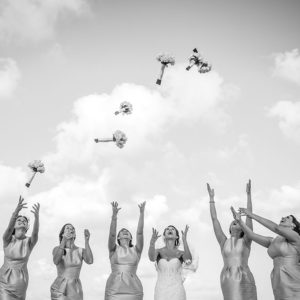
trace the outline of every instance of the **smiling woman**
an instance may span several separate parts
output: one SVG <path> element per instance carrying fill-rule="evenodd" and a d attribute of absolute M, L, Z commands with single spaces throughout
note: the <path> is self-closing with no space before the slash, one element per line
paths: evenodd
<path fill-rule="evenodd" d="M 26 208 L 26 203 L 24 203 L 24 199 L 20 196 L 18 204 L 10 220 L 8 227 L 3 235 L 4 255 L 4 263 L 0 270 L 0 300 L 26 300 L 26 293 L 28 285 L 29 276 L 27 268 L 27 263 L 32 250 L 38 240 L 39 222 L 39 212 L 40 204 L 35 204 L 32 208 L 32 212 L 35 217 L 34 225 L 31 237 L 27 237 L 26 233 L 29 227 L 28 221 L 27 217 L 21 216 L 18 213 L 24 208 Z"/>

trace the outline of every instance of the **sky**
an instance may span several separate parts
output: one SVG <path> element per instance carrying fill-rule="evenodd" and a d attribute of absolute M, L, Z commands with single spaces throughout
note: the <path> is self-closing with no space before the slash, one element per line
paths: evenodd
<path fill-rule="evenodd" d="M 215 188 L 217 213 L 223 229 L 227 233 L 232 217 L 229 206 L 242 207 L 246 205 L 246 182 L 252 178 L 253 212 L 279 223 L 282 216 L 292 213 L 300 219 L 300 178 L 299 174 L 300 118 L 300 2 L 289 0 L 237 1 L 167 0 L 159 1 L 33 0 L 0 0 L 0 190 L 1 212 L 0 232 L 4 232 L 20 195 L 24 196 L 29 205 L 39 202 L 41 206 L 39 241 L 32 253 L 28 265 L 30 276 L 27 299 L 50 299 L 50 287 L 56 276 L 56 268 L 52 261 L 52 250 L 58 243 L 58 234 L 63 224 L 70 222 L 75 226 L 77 234 L 76 245 L 84 246 L 83 230 L 87 227 L 91 233 L 91 245 L 95 260 L 94 265 L 83 265 L 81 277 L 85 300 L 103 299 L 106 280 L 110 272 L 107 244 L 112 202 L 117 200 L 121 209 L 118 220 L 118 228 L 126 227 L 135 235 L 139 215 L 138 204 L 147 200 L 145 216 L 145 244 L 138 272 L 144 288 L 145 300 L 153 299 L 157 271 L 147 256 L 152 226 L 160 232 L 171 223 L 182 231 L 187 223 L 190 227 L 188 239 L 198 270 L 187 275 L 185 286 L 188 300 L 216 300 L 222 297 L 219 278 L 223 263 L 219 247 L 214 235 L 210 217 L 206 182 Z M 253 243 L 249 263 L 255 279 L 259 299 L 272 299 L 270 276 L 273 264 L 265 248 Z M 195 47 L 213 66 L 211 73 L 200 74 L 193 68 L 187 73 L 188 58 Z M 155 84 L 161 67 L 155 57 L 160 53 L 169 53 L 175 57 L 176 64 L 166 69 L 161 86 Z M 124 148 L 120 149 L 112 143 L 94 143 L 94 138 L 109 138 L 117 128 L 126 133 L 128 140 Z M 31 174 L 27 164 L 36 158 L 45 162 L 46 173 L 37 175 L 29 190 L 24 185 Z M 133 104 L 133 114 L 125 116 L 113 114 L 124 100 Z M 254 232 L 269 236 L 276 235 L 254 222 Z M 33 225 L 33 216 L 28 209 L 24 213 Z M 157 248 L 164 244 L 160 239 Z"/>

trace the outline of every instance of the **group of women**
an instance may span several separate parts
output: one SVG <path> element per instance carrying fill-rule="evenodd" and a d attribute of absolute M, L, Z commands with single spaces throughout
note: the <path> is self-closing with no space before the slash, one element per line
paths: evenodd
<path fill-rule="evenodd" d="M 215 234 L 220 246 L 224 264 L 220 278 L 221 286 L 224 300 L 257 300 L 257 295 L 255 281 L 248 265 L 248 261 L 252 240 L 268 249 L 268 254 L 273 259 L 274 267 L 271 276 L 272 286 L 275 300 L 291 300 L 300 299 L 300 224 L 293 215 L 283 217 L 278 225 L 269 220 L 252 213 L 251 186 L 250 180 L 247 185 L 247 208 L 240 208 L 237 212 L 231 207 L 234 219 L 229 227 L 230 237 L 226 237 L 218 220 L 215 205 L 214 190 L 207 185 L 209 195 L 210 211 Z M 117 234 L 117 218 L 120 208 L 117 202 L 113 202 L 108 244 L 111 273 L 107 281 L 105 289 L 105 300 L 143 300 L 143 286 L 136 273 L 144 244 L 144 234 L 143 236 L 145 202 L 139 205 L 140 212 L 136 235 L 136 246 L 132 242 L 132 234 L 124 227 Z M 31 211 L 35 218 L 31 237 L 25 236 L 29 226 L 27 218 L 18 213 L 23 209 L 28 207 L 21 196 L 18 205 L 11 217 L 8 227 L 3 235 L 4 263 L 0 270 L 0 300 L 25 300 L 28 283 L 28 275 L 27 264 L 30 254 L 38 239 L 40 204 L 34 204 Z M 192 257 L 187 241 L 188 225 L 181 233 L 183 250 L 179 249 L 180 234 L 176 227 L 171 225 L 164 229 L 163 236 L 165 246 L 161 248 L 155 248 L 155 243 L 160 236 L 157 230 L 153 228 L 148 253 L 150 261 L 155 262 L 158 276 L 154 296 L 154 300 L 185 300 L 186 296 L 182 276 L 182 270 L 185 265 L 189 265 L 192 261 Z M 85 248 L 75 246 L 76 231 L 72 224 L 67 223 L 62 228 L 59 234 L 59 245 L 53 249 L 53 261 L 57 268 L 57 277 L 51 286 L 51 300 L 83 300 L 83 292 L 79 276 L 83 261 L 89 264 L 93 264 L 93 255 L 89 244 L 90 234 L 88 230 L 84 230 L 85 242 Z M 266 237 L 253 232 L 253 219 L 278 235 L 276 238 Z M 242 220 L 241 216 L 246 216 L 246 223 Z"/>

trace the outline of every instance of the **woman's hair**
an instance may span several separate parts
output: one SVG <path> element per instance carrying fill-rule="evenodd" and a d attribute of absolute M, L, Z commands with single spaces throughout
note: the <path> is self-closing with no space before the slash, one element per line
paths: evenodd
<path fill-rule="evenodd" d="M 23 215 L 18 215 L 16 219 L 17 222 L 17 219 L 21 217 L 26 219 L 28 225 L 25 232 L 27 232 L 29 228 L 29 218 Z M 16 234 L 15 233 L 15 229 L 13 229 L 12 235 Z"/>
<path fill-rule="evenodd" d="M 295 225 L 296 226 L 292 229 L 300 235 L 300 224 L 297 219 L 296 219 L 294 215 L 289 215 L 292 217 L 292 221 Z"/>
<path fill-rule="evenodd" d="M 118 232 L 117 237 L 117 241 L 120 246 L 119 234 L 120 236 L 121 231 L 125 230 L 128 231 L 131 237 L 130 241 L 129 242 L 129 247 L 133 247 L 132 240 L 132 235 L 129 230 L 125 229 L 127 228 L 123 228 Z"/>
<path fill-rule="evenodd" d="M 242 230 L 240 234 L 239 238 L 243 238 L 244 236 L 244 231 Z M 229 228 L 229 232 L 231 235 L 231 224 Z"/>
<path fill-rule="evenodd" d="M 66 223 L 62 228 L 59 234 L 59 240 L 60 244 L 63 238 L 63 236 L 65 229 L 65 228 L 67 225 L 71 225 L 74 229 L 74 226 L 70 223 Z M 75 241 L 75 238 L 74 239 Z"/>
<path fill-rule="evenodd" d="M 175 226 L 171 225 L 167 226 L 164 230 L 163 234 L 165 237 L 165 233 L 168 227 L 170 227 L 174 228 L 176 233 L 177 237 L 175 241 L 175 246 L 179 246 L 179 232 Z"/>

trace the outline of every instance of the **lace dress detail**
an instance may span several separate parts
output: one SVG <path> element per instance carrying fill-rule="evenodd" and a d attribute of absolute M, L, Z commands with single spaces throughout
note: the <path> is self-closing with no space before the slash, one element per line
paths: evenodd
<path fill-rule="evenodd" d="M 169 261 L 161 257 L 156 265 L 156 267 L 158 276 L 157 281 L 155 288 L 154 300 L 186 300 L 186 295 L 185 290 L 183 285 L 182 272 L 182 265 L 181 261 L 177 258 L 173 258 L 169 260 Z"/>

